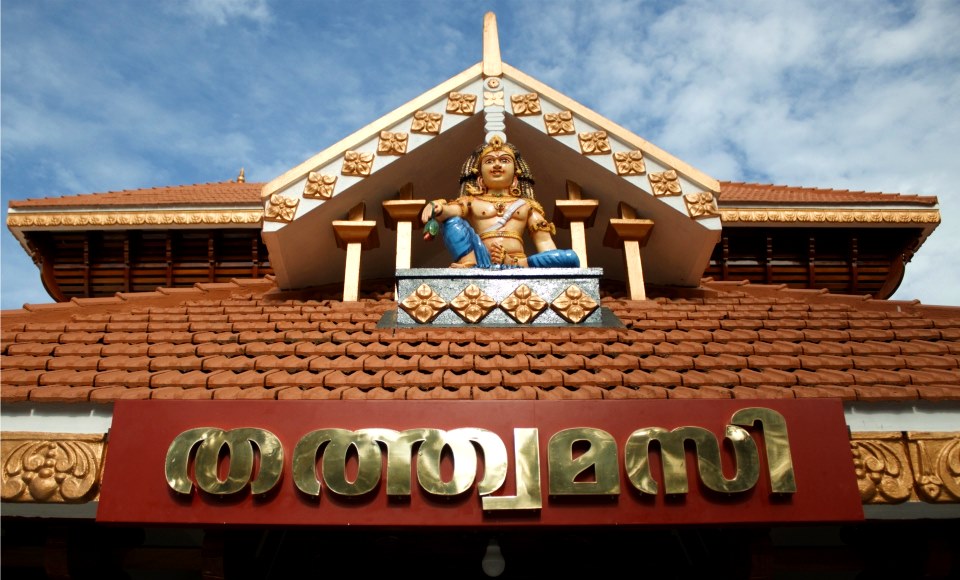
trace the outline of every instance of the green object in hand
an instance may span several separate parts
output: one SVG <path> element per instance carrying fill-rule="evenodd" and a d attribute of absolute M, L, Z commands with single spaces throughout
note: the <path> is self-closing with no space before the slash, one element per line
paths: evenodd
<path fill-rule="evenodd" d="M 435 218 L 435 207 L 431 202 L 431 217 L 424 226 L 424 240 L 429 241 L 436 237 L 440 231 L 440 224 Z"/>

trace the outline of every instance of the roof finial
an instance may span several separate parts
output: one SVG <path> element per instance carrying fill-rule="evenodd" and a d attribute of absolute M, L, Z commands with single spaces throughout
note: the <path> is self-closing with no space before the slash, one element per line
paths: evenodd
<path fill-rule="evenodd" d="M 502 75 L 502 65 L 496 17 L 493 12 L 487 12 L 484 17 L 483 32 L 483 59 L 482 72 L 484 77 L 498 77 Z"/>
<path fill-rule="evenodd" d="M 245 177 L 244 168 L 241 168 L 238 176 L 236 180 L 239 183 L 244 183 L 245 181 Z"/>

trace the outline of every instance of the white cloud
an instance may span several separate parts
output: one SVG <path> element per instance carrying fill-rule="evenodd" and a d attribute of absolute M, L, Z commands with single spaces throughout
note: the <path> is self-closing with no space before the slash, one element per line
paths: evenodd
<path fill-rule="evenodd" d="M 269 23 L 272 17 L 267 0 L 184 0 L 174 5 L 188 16 L 194 16 L 207 23 L 223 26 L 232 20 L 246 19 L 256 23 L 263 24 Z"/>

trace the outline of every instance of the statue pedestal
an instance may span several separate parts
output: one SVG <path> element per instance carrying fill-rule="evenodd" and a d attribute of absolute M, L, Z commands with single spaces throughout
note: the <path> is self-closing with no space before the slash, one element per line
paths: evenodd
<path fill-rule="evenodd" d="M 435 268 L 415 268 L 396 270 L 398 307 L 394 321 L 382 320 L 380 326 L 415 327 L 437 326 L 454 327 L 583 326 L 622 326 L 618 319 L 600 306 L 599 284 L 603 268 L 521 268 L 504 270 Z"/>

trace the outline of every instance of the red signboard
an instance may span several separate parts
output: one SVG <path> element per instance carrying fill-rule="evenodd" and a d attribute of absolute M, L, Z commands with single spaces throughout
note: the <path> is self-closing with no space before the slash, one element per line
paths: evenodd
<path fill-rule="evenodd" d="M 362 526 L 672 525 L 725 523 L 852 521 L 863 517 L 841 402 L 834 400 L 728 400 L 626 401 L 120 401 L 116 402 L 97 519 L 102 522 L 259 525 Z"/>

